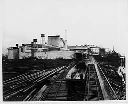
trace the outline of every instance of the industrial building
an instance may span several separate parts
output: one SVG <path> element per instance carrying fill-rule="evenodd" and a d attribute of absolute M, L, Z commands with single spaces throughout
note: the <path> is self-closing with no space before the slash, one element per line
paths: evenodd
<path fill-rule="evenodd" d="M 16 43 L 16 47 L 12 47 L 8 48 L 8 59 L 11 59 L 11 60 L 3 60 L 3 64 L 2 68 L 4 77 L 3 76 L 3 100 L 6 101 L 91 101 L 114 100 L 126 100 L 126 79 L 125 60 L 125 56 L 122 56 L 114 51 L 114 47 L 112 52 L 108 51 L 104 48 L 92 45 L 71 46 L 67 46 L 67 40 L 65 40 L 58 35 L 56 36 L 48 36 L 48 40 L 49 41 L 45 42 L 45 34 L 41 34 L 41 38 L 42 40 L 40 44 L 37 41 L 37 39 L 33 39 L 33 41 L 29 44 L 23 44 L 20 46 Z M 53 60 L 46 60 L 48 59 L 55 59 Z M 15 76 L 11 76 L 15 74 L 13 73 L 17 74 Z M 7 76 L 9 76 L 8 78 L 4 78 Z M 33 58 L 27 59 L 29 57 Z M 38 60 L 43 59 L 45 60 Z M 12 60 L 13 59 L 17 60 Z"/>
<path fill-rule="evenodd" d="M 48 40 L 49 41 L 45 42 L 45 34 L 41 34 L 41 43 L 39 44 L 37 43 L 37 39 L 33 39 L 33 41 L 29 44 L 22 44 L 22 46 L 18 46 L 18 44 L 16 44 L 16 47 L 9 47 L 8 50 L 8 59 L 22 59 L 31 57 L 35 57 L 39 59 L 54 59 L 59 58 L 68 59 L 72 59 L 74 57 L 74 53 L 77 52 L 82 52 L 87 54 L 100 55 L 104 56 L 106 53 L 106 52 L 105 48 L 101 48 L 97 46 L 91 45 L 72 46 L 68 46 L 67 44 L 67 40 L 64 40 L 64 39 L 59 36 L 61 35 L 52 36 L 48 36 Z"/>
<path fill-rule="evenodd" d="M 8 59 L 22 59 L 31 57 L 35 57 L 39 59 L 53 59 L 58 58 L 71 59 L 73 57 L 74 51 L 71 51 L 67 49 L 67 43 L 65 42 L 68 42 L 59 36 L 61 35 L 52 36 L 48 36 L 48 41 L 46 45 L 45 38 L 45 34 L 41 34 L 42 42 L 39 44 L 37 44 L 37 39 L 33 39 L 33 43 L 32 41 L 31 44 L 22 44 L 22 46 L 20 46 L 12 47 L 8 48 Z"/>

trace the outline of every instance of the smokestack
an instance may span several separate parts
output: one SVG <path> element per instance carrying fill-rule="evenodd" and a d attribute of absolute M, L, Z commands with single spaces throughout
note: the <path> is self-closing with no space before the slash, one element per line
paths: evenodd
<path fill-rule="evenodd" d="M 37 42 L 37 39 L 33 39 L 33 42 Z"/>
<path fill-rule="evenodd" d="M 65 48 L 67 51 L 67 30 L 65 28 Z"/>
<path fill-rule="evenodd" d="M 65 48 L 67 51 L 67 40 L 65 40 Z"/>
<path fill-rule="evenodd" d="M 37 40 L 38 39 L 33 39 L 33 43 L 36 44 Z"/>
<path fill-rule="evenodd" d="M 17 49 L 18 48 L 18 44 L 16 44 Z"/>
<path fill-rule="evenodd" d="M 45 34 L 41 34 L 42 41 L 42 45 L 46 44 L 45 43 Z"/>

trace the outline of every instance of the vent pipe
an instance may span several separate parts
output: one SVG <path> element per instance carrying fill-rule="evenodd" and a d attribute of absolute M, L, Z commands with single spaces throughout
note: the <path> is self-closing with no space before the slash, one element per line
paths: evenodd
<path fill-rule="evenodd" d="M 65 50 L 67 50 L 67 30 L 65 28 Z"/>
<path fill-rule="evenodd" d="M 17 49 L 18 48 L 18 44 L 16 44 Z"/>
<path fill-rule="evenodd" d="M 42 41 L 42 45 L 45 45 L 45 34 L 41 34 Z"/>
<path fill-rule="evenodd" d="M 34 44 L 36 44 L 37 40 L 38 39 L 33 39 Z"/>

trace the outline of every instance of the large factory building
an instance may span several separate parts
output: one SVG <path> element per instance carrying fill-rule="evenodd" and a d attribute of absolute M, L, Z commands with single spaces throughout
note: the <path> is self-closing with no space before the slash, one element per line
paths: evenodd
<path fill-rule="evenodd" d="M 71 51 L 67 50 L 66 41 L 62 38 L 60 38 L 60 35 L 54 36 L 48 36 L 48 41 L 46 45 L 45 40 L 45 35 L 43 34 L 41 34 L 42 42 L 39 44 L 37 44 L 37 39 L 33 39 L 33 43 L 32 41 L 31 44 L 22 44 L 22 46 L 20 46 L 12 47 L 8 48 L 8 59 L 22 59 L 31 57 L 35 57 L 39 59 L 54 59 L 59 58 L 68 59 L 72 59 L 74 52 L 75 51 Z"/>
<path fill-rule="evenodd" d="M 33 41 L 29 44 L 22 44 L 22 46 L 18 46 L 18 44 L 16 44 L 16 47 L 12 47 L 8 48 L 8 59 L 23 59 L 31 57 L 35 57 L 39 59 L 54 59 L 59 58 L 68 59 L 72 59 L 74 57 L 74 53 L 77 52 L 82 52 L 86 54 L 99 55 L 100 55 L 104 56 L 105 54 L 106 53 L 104 48 L 102 48 L 92 45 L 86 45 L 82 46 L 84 45 L 79 46 L 75 45 L 77 46 L 67 46 L 67 40 L 64 40 L 64 39 L 59 36 L 61 35 L 52 36 L 48 36 L 48 41 L 46 44 L 45 39 L 45 34 L 41 34 L 41 38 L 42 42 L 39 44 L 37 44 L 37 39 L 33 39 Z"/>

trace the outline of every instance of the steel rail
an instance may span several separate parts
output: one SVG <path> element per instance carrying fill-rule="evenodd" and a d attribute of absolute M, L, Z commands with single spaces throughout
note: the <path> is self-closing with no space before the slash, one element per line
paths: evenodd
<path fill-rule="evenodd" d="M 41 92 L 39 93 L 43 92 L 45 92 L 44 88 L 42 92 L 41 90 L 34 95 L 35 96 L 30 98 L 32 99 L 29 99 L 30 101 L 41 100 L 41 95 L 37 97 L 37 93 Z M 73 63 L 70 63 L 67 68 L 66 66 L 61 67 L 65 69 L 66 68 L 67 69 L 71 66 L 72 66 Z M 60 68 L 56 68 L 57 71 L 61 72 L 63 70 L 57 70 Z M 23 99 L 26 100 L 27 102 L 27 99 Z M 30 94 L 29 97 L 31 96 Z M 59 76 L 58 75 L 58 77 L 59 77 Z M 52 83 L 53 83 L 53 82 L 52 81 Z M 47 87 L 46 86 L 46 88 L 47 88 Z M 44 94 L 45 94 L 46 93 L 44 93 Z"/>
<path fill-rule="evenodd" d="M 90 93 L 91 89 L 91 87 L 95 88 L 93 87 L 95 86 L 97 93 L 97 97 L 95 97 L 99 99 L 97 100 L 101 100 L 100 96 L 101 98 L 101 95 L 103 100 L 103 96 L 100 94 L 99 90 L 102 90 L 98 88 L 100 88 L 100 85 L 98 85 L 98 79 L 95 69 L 94 71 L 94 66 L 93 68 L 92 66 L 88 68 L 87 79 L 87 83 L 86 81 L 87 87 L 87 95 L 86 95 L 84 100 L 88 101 L 89 100 L 88 97 Z M 96 85 L 91 85 L 90 81 L 93 81 L 96 83 L 94 84 Z M 92 75 L 94 74 L 93 78 L 90 80 L 91 76 Z M 92 65 L 93 65 L 93 64 L 92 63 Z M 92 67 L 92 68 L 91 69 L 91 67 Z M 94 80 L 92 80 L 92 79 L 93 79 Z"/>
<path fill-rule="evenodd" d="M 17 91 L 12 92 L 10 89 L 10 93 L 9 91 L 5 96 L 4 94 L 4 98 L 3 96 L 4 100 L 6 100 L 17 94 L 21 92 L 25 92 L 32 88 L 36 85 L 38 85 L 36 84 L 44 80 L 45 79 L 46 79 L 52 75 L 54 75 L 54 74 L 59 72 L 65 69 L 67 67 L 65 66 L 61 67 L 59 69 L 59 67 L 54 69 L 51 71 L 45 73 L 40 77 L 39 75 L 39 78 L 35 81 L 34 81 L 32 85 L 27 86 L 24 88 L 20 89 Z M 72 63 L 70 63 L 67 68 L 71 66 L 69 65 L 72 65 Z M 30 93 L 30 95 L 31 95 L 31 94 Z"/>
<path fill-rule="evenodd" d="M 15 83 L 11 85 L 6 86 L 8 85 L 4 86 L 7 87 L 9 86 L 11 89 L 8 89 L 2 93 L 4 94 L 8 92 L 12 89 L 14 90 L 20 87 L 23 87 L 23 85 L 26 86 L 26 83 L 29 83 L 27 82 L 28 80 L 22 80 L 24 81 L 20 80 L 22 81 L 19 81 L 19 83 Z M 42 76 L 44 74 L 42 73 L 40 76 Z M 31 81 L 33 80 L 29 80 L 29 81 L 30 82 Z"/>
<path fill-rule="evenodd" d="M 116 94 L 108 80 L 106 76 L 102 70 L 98 62 L 97 63 L 97 64 L 101 72 L 105 79 L 105 82 L 107 82 L 113 94 L 112 96 L 114 96 L 114 99 L 119 100 L 119 99 Z"/>
<path fill-rule="evenodd" d="M 52 80 L 51 86 L 48 87 L 46 91 L 44 91 L 41 97 L 35 100 L 41 101 L 39 100 L 45 100 L 49 91 L 52 89 L 53 85 L 55 85 L 56 81 L 59 79 L 60 81 L 60 78 L 61 80 L 60 75 L 61 77 L 65 75 L 63 74 L 64 72 L 60 73 L 56 78 L 56 80 L 55 78 L 53 82 Z M 72 68 L 74 66 L 74 62 L 72 63 L 67 67 L 66 66 L 66 70 L 64 71 L 68 71 L 68 69 Z M 58 92 L 56 92 L 56 94 L 54 98 L 56 98 L 57 94 L 58 93 L 60 88 L 62 83 L 63 83 L 62 79 L 59 84 L 60 84 L 60 85 L 57 90 Z"/>
<path fill-rule="evenodd" d="M 11 92 L 10 90 L 10 93 L 9 93 L 5 95 L 4 94 L 4 99 L 7 99 L 21 92 L 22 91 L 26 91 L 33 87 L 39 82 L 47 78 L 53 74 L 56 72 L 56 71 L 54 73 L 54 69 L 53 68 L 53 73 L 49 73 L 51 74 L 47 73 L 50 75 L 45 74 L 48 76 L 44 76 L 41 80 L 39 79 L 35 81 L 34 81 L 32 85 L 28 87 L 28 86 L 17 91 Z M 64 67 L 61 67 L 59 70 L 56 70 L 58 71 L 62 70 L 63 69 L 60 69 Z"/>

